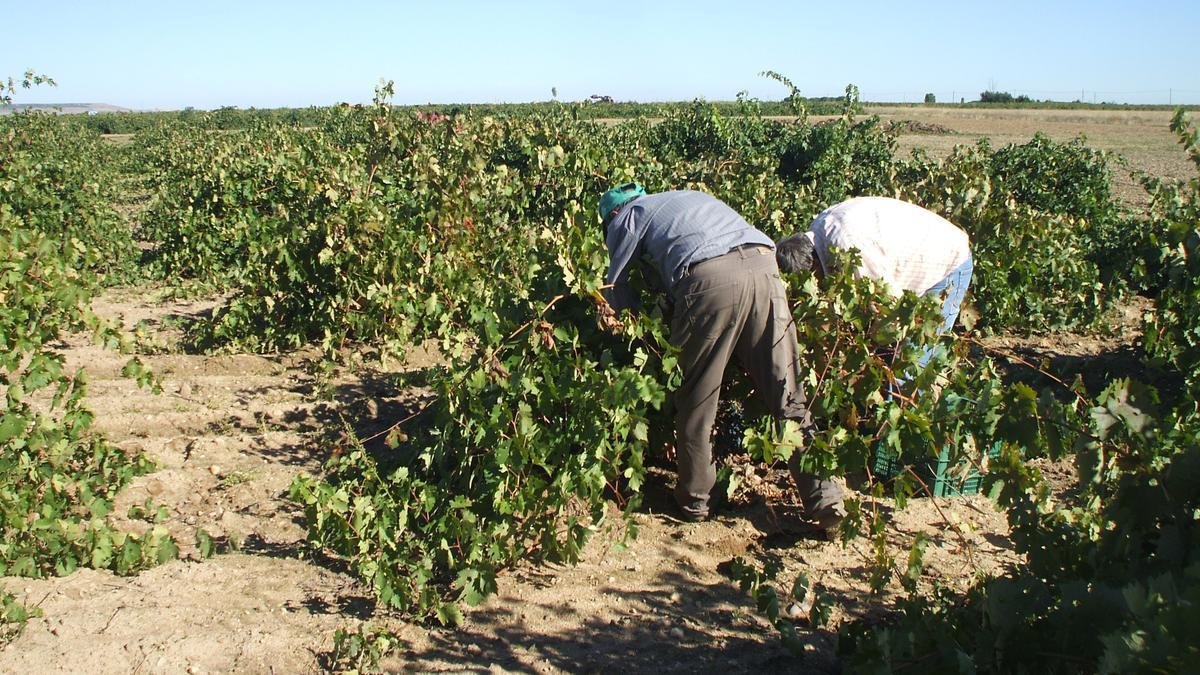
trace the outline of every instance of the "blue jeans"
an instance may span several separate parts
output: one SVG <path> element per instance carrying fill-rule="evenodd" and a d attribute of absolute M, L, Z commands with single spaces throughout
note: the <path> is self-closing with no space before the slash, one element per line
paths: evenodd
<path fill-rule="evenodd" d="M 939 336 L 950 331 L 960 311 L 962 302 L 971 281 L 973 270 L 973 258 L 969 256 L 966 260 L 943 279 L 924 293 L 925 296 L 935 295 L 944 297 L 941 310 L 944 320 L 938 332 Z M 933 356 L 935 347 L 927 347 L 919 361 L 919 366 L 924 367 Z"/>

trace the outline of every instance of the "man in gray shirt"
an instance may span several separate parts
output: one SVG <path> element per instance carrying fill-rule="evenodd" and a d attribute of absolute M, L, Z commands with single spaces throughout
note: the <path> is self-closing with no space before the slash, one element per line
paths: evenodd
<path fill-rule="evenodd" d="M 680 190 L 648 195 L 637 183 L 627 183 L 605 193 L 600 199 L 600 214 L 610 255 L 606 297 L 616 311 L 637 306 L 628 282 L 632 266 L 641 263 L 659 278 L 651 280 L 674 302 L 671 342 L 679 347 L 683 381 L 674 398 L 678 479 L 674 496 L 686 520 L 702 520 L 708 516 L 710 495 L 716 476 L 711 439 L 724 372 L 732 357 L 744 367 L 774 416 L 798 421 L 804 429 L 812 425 L 801 388 L 797 340 L 789 303 L 777 268 L 773 241 L 721 201 L 701 192 Z M 790 465 L 808 516 L 822 529 L 834 528 L 844 516 L 840 486 L 798 470 L 798 451 Z"/>

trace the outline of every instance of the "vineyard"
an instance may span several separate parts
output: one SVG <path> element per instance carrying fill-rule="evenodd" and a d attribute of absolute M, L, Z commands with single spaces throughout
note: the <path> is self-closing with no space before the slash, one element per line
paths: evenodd
<path fill-rule="evenodd" d="M 851 86 L 831 119 L 816 122 L 798 95 L 781 104 L 683 104 L 609 123 L 568 105 L 416 113 L 392 106 L 387 83 L 371 105 L 311 109 L 301 118 L 265 115 L 233 123 L 213 113 L 126 120 L 137 133 L 124 145 L 103 141 L 91 121 L 33 113 L 0 118 L 0 485 L 1 669 L 94 667 L 97 654 L 111 671 L 381 669 L 641 670 L 1031 672 L 1179 672 L 1200 667 L 1200 410 L 1200 139 L 1182 110 L 1170 124 L 1195 172 L 1188 179 L 1135 173 L 1145 197 L 1136 207 L 1113 192 L 1120 156 L 1038 134 L 1019 144 L 961 144 L 943 156 L 899 152 L 898 129 L 864 113 Z M 602 190 L 635 178 L 653 192 L 685 188 L 712 193 L 776 240 L 805 227 L 823 208 L 853 195 L 889 195 L 920 204 L 968 231 L 976 263 L 969 310 L 956 334 L 938 338 L 939 306 L 848 275 L 787 275 L 816 432 L 807 444 L 754 409 L 749 383 L 733 373 L 717 441 L 727 502 L 712 522 L 688 526 L 663 514 L 673 475 L 671 395 L 681 379 L 661 307 L 629 315 L 615 332 L 599 324 L 607 256 L 595 208 Z M 806 471 L 849 478 L 854 491 L 838 542 L 804 532 L 784 464 L 800 446 Z M 1069 362 L 1024 354 L 1007 346 L 1031 336 L 1099 336 L 1115 353 Z M 935 479 L 979 483 L 979 496 L 933 497 Z M 598 607 L 571 600 L 573 583 L 615 598 Z M 894 457 L 892 476 L 878 473 L 882 456 Z M 86 634 L 86 654 L 64 644 Z M 917 360 L 939 343 L 926 369 Z"/>

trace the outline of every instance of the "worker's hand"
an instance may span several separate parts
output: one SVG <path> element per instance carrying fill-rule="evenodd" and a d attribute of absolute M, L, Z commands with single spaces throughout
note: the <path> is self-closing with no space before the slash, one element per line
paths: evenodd
<path fill-rule="evenodd" d="M 598 291 L 592 291 L 592 297 L 596 303 L 597 311 L 597 324 L 604 331 L 614 335 L 623 331 L 624 327 L 624 323 L 619 319 L 617 313 L 609 303 L 607 299 Z"/>
<path fill-rule="evenodd" d="M 667 295 L 664 294 L 657 297 L 656 305 L 665 324 L 669 326 L 672 322 L 674 314 L 674 304 Z"/>
<path fill-rule="evenodd" d="M 601 329 L 611 334 L 617 334 L 624 330 L 624 324 L 617 316 L 616 312 L 606 303 L 598 305 L 598 324 Z"/>

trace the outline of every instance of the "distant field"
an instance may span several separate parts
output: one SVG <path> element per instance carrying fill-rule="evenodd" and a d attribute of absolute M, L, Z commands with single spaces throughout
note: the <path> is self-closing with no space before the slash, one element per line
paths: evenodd
<path fill-rule="evenodd" d="M 1128 167 L 1114 166 L 1114 188 L 1118 196 L 1133 204 L 1144 204 L 1147 196 L 1130 172 L 1141 170 L 1160 177 L 1185 178 L 1193 176 L 1195 171 L 1168 126 L 1173 110 L 1117 110 L 925 107 L 921 106 L 866 106 L 866 113 L 879 116 L 883 122 L 911 122 L 943 128 L 936 131 L 902 131 L 899 137 L 899 154 L 904 157 L 915 148 L 922 147 L 936 157 L 944 157 L 957 145 L 972 145 L 986 136 L 996 148 L 1013 143 L 1027 143 L 1039 130 L 1060 143 L 1083 134 L 1089 147 L 1115 152 L 1125 159 Z M 838 115 L 810 115 L 813 121 L 836 119 Z M 600 121 L 616 124 L 624 120 L 613 118 Z M 792 117 L 777 116 L 771 119 L 788 120 Z"/>
<path fill-rule="evenodd" d="M 1146 199 L 1140 185 L 1129 175 L 1131 170 L 1142 170 L 1158 176 L 1182 178 L 1194 175 L 1194 171 L 1176 138 L 1167 128 L 1172 111 L 976 109 L 904 107 L 868 107 L 867 112 L 878 115 L 884 121 L 911 121 L 944 127 L 951 133 L 938 134 L 903 132 L 899 139 L 901 152 L 905 154 L 917 147 L 923 147 L 936 156 L 945 156 L 955 145 L 972 144 L 985 137 L 990 138 L 994 147 L 1028 141 L 1039 130 L 1057 141 L 1067 141 L 1083 133 L 1089 147 L 1117 152 L 1127 160 L 1129 170 L 1114 167 L 1114 187 L 1119 195 L 1132 203 L 1142 203 Z"/>
<path fill-rule="evenodd" d="M 28 111 L 41 111 L 62 114 L 113 113 L 123 113 L 134 112 L 130 109 L 105 103 L 67 103 L 27 104 L 18 103 L 7 105 L 0 105 L 0 115 L 10 114 Z"/>

